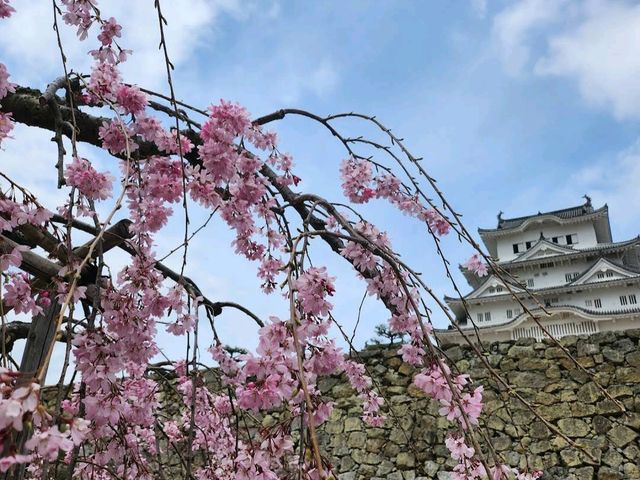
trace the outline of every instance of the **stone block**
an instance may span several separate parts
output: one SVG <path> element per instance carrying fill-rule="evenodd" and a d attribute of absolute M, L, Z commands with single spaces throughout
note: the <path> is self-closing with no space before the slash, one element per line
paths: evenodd
<path fill-rule="evenodd" d="M 612 443 L 619 448 L 621 448 L 625 446 L 637 438 L 638 434 L 633 430 L 623 425 L 618 425 L 610 429 L 607 436 Z"/>

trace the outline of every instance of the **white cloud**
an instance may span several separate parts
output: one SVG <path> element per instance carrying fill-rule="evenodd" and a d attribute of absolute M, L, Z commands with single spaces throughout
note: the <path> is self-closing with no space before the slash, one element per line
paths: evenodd
<path fill-rule="evenodd" d="M 285 77 L 287 82 L 281 91 L 280 95 L 283 102 L 291 104 L 299 101 L 302 96 L 309 93 L 318 97 L 330 92 L 336 85 L 338 81 L 338 73 L 333 63 L 328 57 L 317 64 L 305 64 L 293 59 L 289 65 L 290 72 Z"/>
<path fill-rule="evenodd" d="M 53 20 L 51 2 L 22 2 L 17 8 L 17 13 L 0 25 L 0 50 L 15 79 L 22 82 L 47 81 L 60 75 L 62 68 L 54 31 L 51 27 Z M 128 81 L 143 84 L 153 89 L 166 83 L 165 65 L 162 54 L 158 49 L 159 40 L 158 19 L 152 2 L 120 0 L 110 0 L 108 5 L 103 5 L 102 12 L 107 17 L 114 16 L 123 25 L 123 36 L 119 41 L 120 45 L 135 52 L 130 60 L 123 65 L 123 71 Z M 174 0 L 162 2 L 163 14 L 167 19 L 166 36 L 170 57 L 176 68 L 186 63 L 194 54 L 196 49 L 215 38 L 213 27 L 220 16 L 226 13 L 241 20 L 247 10 L 239 0 Z M 69 67 L 77 71 L 88 73 L 92 62 L 87 52 L 97 46 L 95 25 L 86 42 L 78 42 L 75 37 L 75 30 L 67 26 L 59 19 L 60 32 Z"/>
<path fill-rule="evenodd" d="M 637 53 L 640 48 L 640 5 L 631 5 L 615 2 L 595 2 L 590 4 L 586 10 L 584 20 L 575 28 L 551 36 L 549 40 L 549 53 L 535 64 L 535 72 L 540 75 L 548 75 L 565 77 L 575 81 L 583 97 L 592 104 L 612 110 L 616 118 L 640 118 L 640 57 Z"/>
<path fill-rule="evenodd" d="M 503 10 L 495 16 L 493 23 L 493 33 L 499 52 L 500 57 L 508 73 L 515 75 L 521 72 L 528 63 L 531 55 L 531 47 L 530 42 L 532 34 L 537 30 L 558 20 L 567 4 L 567 0 L 522 0 Z"/>
<path fill-rule="evenodd" d="M 568 195 L 576 198 L 583 193 L 587 193 L 592 196 L 595 204 L 608 203 L 611 214 L 615 219 L 612 223 L 624 236 L 633 236 L 638 234 L 637 213 L 640 209 L 640 190 L 638 186 L 640 182 L 640 137 L 632 145 L 611 158 L 604 158 L 577 171 L 567 182 L 568 188 L 573 191 Z"/>
<path fill-rule="evenodd" d="M 251 61 L 239 62 L 231 66 L 218 64 L 210 74 L 216 79 L 214 90 L 223 92 L 227 98 L 239 101 L 248 107 L 252 113 L 264 112 L 285 106 L 298 105 L 309 99 L 323 98 L 335 90 L 340 80 L 340 66 L 329 53 L 314 47 L 307 49 L 307 45 L 294 45 L 287 39 L 291 38 L 291 33 L 287 33 L 285 38 L 277 41 L 268 58 L 261 56 L 259 51 L 250 51 Z"/>
<path fill-rule="evenodd" d="M 607 109 L 618 119 L 640 118 L 640 57 L 636 53 L 640 47 L 640 5 L 617 0 L 518 0 L 494 16 L 492 33 L 498 53 L 507 73 L 515 75 L 529 72 L 539 76 L 566 78 L 576 83 L 581 95 L 589 104 Z"/>
<path fill-rule="evenodd" d="M 486 16 L 487 10 L 487 0 L 471 0 L 471 7 L 478 17 L 483 18 Z"/>

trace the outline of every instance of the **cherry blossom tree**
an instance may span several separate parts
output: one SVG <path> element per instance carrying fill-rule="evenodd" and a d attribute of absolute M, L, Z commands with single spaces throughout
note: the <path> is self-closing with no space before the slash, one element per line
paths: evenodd
<path fill-rule="evenodd" d="M 359 214 L 356 206 L 370 202 L 387 202 L 430 235 L 448 273 L 448 264 L 440 247 L 440 237 L 452 233 L 477 253 L 463 266 L 481 275 L 500 268 L 484 255 L 430 175 L 401 139 L 375 117 L 353 113 L 324 116 L 289 108 L 255 119 L 240 105 L 223 101 L 202 109 L 177 100 L 165 35 L 161 1 L 154 2 L 160 47 L 166 60 L 167 95 L 127 83 L 119 69 L 134 53 L 119 43 L 125 38 L 118 20 L 109 16 L 107 1 L 99 11 L 96 0 L 53 0 L 53 42 L 59 43 L 61 75 L 42 92 L 12 83 L 5 65 L 0 62 L 0 146 L 12 141 L 14 123 L 51 130 L 59 153 L 51 184 L 69 194 L 64 205 L 43 205 L 28 189 L 1 173 L 0 222 L 2 345 L 0 369 L 0 471 L 8 478 L 164 479 L 171 458 L 175 478 L 220 479 L 334 479 L 331 462 L 322 450 L 316 433 L 332 412 L 333 402 L 318 390 L 320 378 L 343 373 L 361 400 L 363 420 L 374 427 L 384 424 L 386 403 L 356 353 L 348 356 L 330 334 L 335 286 L 330 267 L 313 264 L 314 246 L 323 242 L 339 260 L 349 263 L 368 291 L 388 309 L 388 332 L 409 338 L 398 350 L 404 361 L 419 368 L 413 384 L 437 402 L 451 426 L 446 445 L 456 463 L 453 479 L 534 479 L 541 473 L 508 467 L 487 442 L 478 421 L 483 409 L 483 388 L 443 359 L 431 323 L 433 307 L 452 320 L 449 312 L 422 277 L 401 259 L 384 231 Z M 211 299 L 189 276 L 189 242 L 201 231 L 185 222 L 182 267 L 178 272 L 164 265 L 153 249 L 170 217 L 197 207 L 221 218 L 234 233 L 233 251 L 254 263 L 265 295 L 281 295 L 289 310 L 284 319 L 253 311 L 237 303 Z M 345 198 L 332 201 L 299 189 L 293 157 L 283 152 L 270 124 L 298 115 L 330 131 L 346 152 L 338 174 Z M 215 320 L 230 308 L 242 312 L 259 330 L 259 342 L 251 352 L 233 357 L 216 331 Z M 90 72 L 78 73 L 67 63 L 58 28 L 73 28 L 95 62 Z M 192 356 L 153 363 L 159 352 L 157 330 L 163 324 L 171 335 L 190 338 Z M 220 375 L 221 388 L 207 389 L 198 358 L 198 332 L 211 328 L 215 343 L 205 346 Z M 44 402 L 40 393 L 56 341 L 67 346 L 54 401 Z M 119 167 L 118 179 L 79 154 L 80 142 L 104 148 Z M 382 140 L 344 136 L 335 125 L 342 120 L 375 128 Z M 169 389 L 181 404 L 177 415 L 169 415 L 158 392 Z M 110 268 L 109 251 L 126 251 L 130 263 L 118 271 Z M 19 14 L 20 3 L 0 0 L 0 19 Z M 279 420 L 270 428 L 259 428 L 259 417 L 275 411 Z M 11 354 L 16 339 L 27 339 L 20 360 Z M 90 240 L 77 246 L 78 232 L 92 236 Z M 14 314 L 27 314 L 31 322 L 12 320 Z M 72 369 L 72 383 L 64 382 Z"/>

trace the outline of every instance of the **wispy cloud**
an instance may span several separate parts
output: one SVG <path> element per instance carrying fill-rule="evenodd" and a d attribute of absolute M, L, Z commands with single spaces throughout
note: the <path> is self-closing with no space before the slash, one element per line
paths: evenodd
<path fill-rule="evenodd" d="M 531 42 L 532 35 L 539 29 L 557 21 L 567 3 L 567 0 L 521 0 L 511 5 L 500 12 L 494 17 L 493 26 L 493 33 L 500 56 L 507 72 L 513 75 L 520 74 L 530 61 L 532 47 Z"/>
<path fill-rule="evenodd" d="M 481 18 L 485 18 L 487 11 L 487 0 L 471 0 L 471 6 L 476 15 Z"/>
<path fill-rule="evenodd" d="M 49 81 L 62 73 L 62 67 L 53 29 L 53 14 L 50 2 L 22 2 L 18 7 L 18 12 L 0 25 L 0 49 L 5 56 L 4 61 L 10 63 L 10 70 L 19 81 Z M 198 48 L 215 40 L 215 25 L 222 15 L 226 14 L 238 19 L 244 19 L 252 10 L 243 6 L 239 0 L 174 0 L 162 2 L 163 14 L 169 20 L 165 30 L 171 60 L 177 68 L 191 60 Z M 123 71 L 129 81 L 143 84 L 151 88 L 162 85 L 166 77 L 163 57 L 158 49 L 159 40 L 158 23 L 153 3 L 121 0 L 110 0 L 109 4 L 104 6 L 103 13 L 116 18 L 123 25 L 123 37 L 119 42 L 123 47 L 134 51 L 132 59 L 123 65 Z M 92 60 L 87 54 L 88 50 L 96 48 L 96 41 L 91 36 L 84 42 L 78 42 L 73 28 L 68 27 L 59 19 L 62 40 L 69 67 L 88 74 Z"/>
<path fill-rule="evenodd" d="M 640 137 L 632 145 L 618 153 L 600 159 L 577 170 L 567 182 L 568 188 L 577 193 L 587 192 L 599 202 L 608 204 L 611 208 L 611 213 L 615 220 L 615 226 L 624 235 L 630 236 L 639 234 L 637 213 L 640 209 L 640 190 L 637 186 L 640 182 Z"/>
<path fill-rule="evenodd" d="M 512 75 L 531 74 L 547 77 L 562 77 L 576 83 L 582 97 L 591 105 L 603 108 L 619 119 L 640 118 L 640 84 L 637 80 L 640 75 L 640 58 L 636 53 L 640 45 L 640 5 L 610 0 L 519 0 L 499 12 L 493 19 L 493 35 L 496 47 L 506 72 Z"/>
<path fill-rule="evenodd" d="M 640 5 L 632 5 L 615 2 L 591 2 L 584 12 L 584 20 L 573 28 L 550 36 L 548 54 L 536 62 L 535 73 L 542 75 L 566 77 L 576 82 L 583 97 L 590 103 L 610 110 L 618 119 L 640 118 L 640 57 L 637 53 L 640 46 Z"/>

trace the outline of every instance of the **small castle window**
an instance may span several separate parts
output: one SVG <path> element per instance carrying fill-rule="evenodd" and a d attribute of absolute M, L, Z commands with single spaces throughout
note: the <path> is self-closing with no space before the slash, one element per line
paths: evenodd
<path fill-rule="evenodd" d="M 619 297 L 620 301 L 620 304 L 623 305 L 623 306 L 628 304 L 628 300 L 626 295 L 623 295 Z"/>
<path fill-rule="evenodd" d="M 565 280 L 568 282 L 570 282 L 575 279 L 579 276 L 579 273 L 577 272 L 573 272 L 575 273 L 571 273 L 565 274 Z"/>
<path fill-rule="evenodd" d="M 601 299 L 594 299 L 594 307 L 597 308 L 602 308 L 602 304 Z"/>
<path fill-rule="evenodd" d="M 630 294 L 628 298 L 629 298 L 629 303 L 632 304 L 637 304 L 636 294 Z"/>
<path fill-rule="evenodd" d="M 507 318 L 510 319 L 513 317 L 513 310 L 511 309 L 507 309 L 506 314 Z"/>

